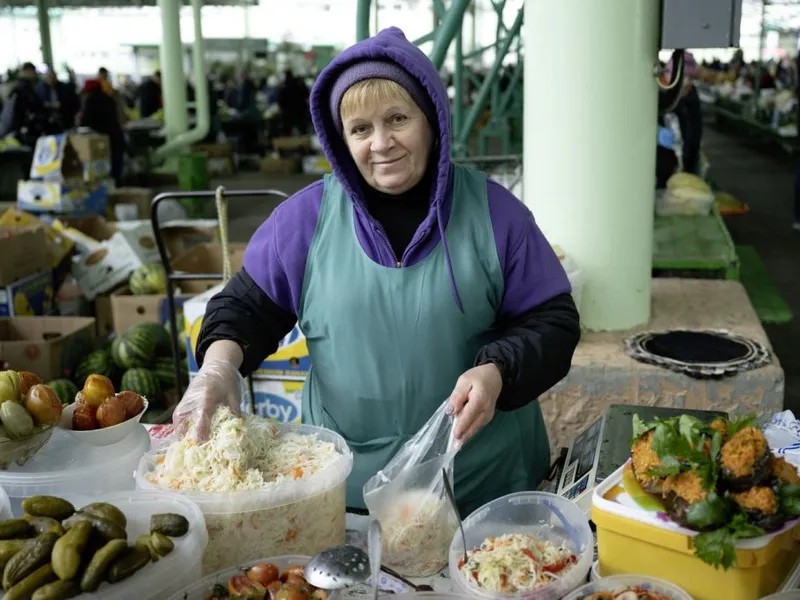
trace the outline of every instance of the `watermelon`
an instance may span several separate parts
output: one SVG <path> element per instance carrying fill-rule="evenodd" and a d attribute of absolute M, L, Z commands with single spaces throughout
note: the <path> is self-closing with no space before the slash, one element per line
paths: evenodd
<path fill-rule="evenodd" d="M 156 352 L 158 356 L 171 355 L 171 340 L 168 331 L 158 323 L 150 322 L 140 322 L 130 327 L 126 333 L 135 333 L 144 334 L 152 338 L 156 347 Z"/>
<path fill-rule="evenodd" d="M 113 380 L 115 373 L 114 365 L 109 352 L 103 349 L 99 349 L 91 352 L 80 362 L 76 370 L 75 378 L 75 382 L 81 389 L 87 377 L 91 374 L 101 374 Z"/>
<path fill-rule="evenodd" d="M 73 403 L 79 390 L 73 382 L 67 379 L 59 379 L 47 383 L 47 385 L 53 389 L 61 400 L 62 405 L 67 405 Z"/>
<path fill-rule="evenodd" d="M 143 265 L 135 270 L 130 277 L 128 286 L 132 294 L 137 295 L 156 295 L 165 294 L 167 290 L 166 275 L 164 267 L 161 264 Z"/>
<path fill-rule="evenodd" d="M 112 344 L 113 356 L 114 363 L 123 369 L 128 369 L 148 366 L 152 361 L 156 354 L 156 342 L 152 336 L 143 331 L 134 330 L 128 331 L 119 336 L 119 340 Z"/>
<path fill-rule="evenodd" d="M 178 335 L 178 347 L 180 356 L 186 356 L 186 345 L 182 335 Z M 172 333 L 172 329 L 171 324 L 168 322 L 164 324 L 164 328 L 167 334 L 171 339 Z M 180 313 L 177 318 L 179 332 L 183 321 L 183 317 Z M 171 357 L 171 348 L 169 354 Z"/>
<path fill-rule="evenodd" d="M 128 370 L 123 374 L 120 389 L 120 391 L 133 391 L 146 398 L 152 403 L 158 400 L 161 390 L 158 379 L 151 370 L 143 368 L 133 368 Z"/>
<path fill-rule="evenodd" d="M 154 373 L 159 381 L 161 389 L 168 389 L 175 388 L 174 363 L 173 358 L 157 358 L 152 364 L 151 369 Z M 182 382 L 185 386 L 188 382 L 188 369 L 185 362 L 181 360 L 181 374 Z"/>

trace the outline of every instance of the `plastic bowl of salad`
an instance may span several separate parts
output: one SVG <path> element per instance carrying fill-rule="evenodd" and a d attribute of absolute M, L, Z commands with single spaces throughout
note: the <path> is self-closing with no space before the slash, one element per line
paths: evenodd
<path fill-rule="evenodd" d="M 687 592 L 671 583 L 661 579 L 642 575 L 617 575 L 603 578 L 584 585 L 567 596 L 562 600 L 693 600 Z"/>
<path fill-rule="evenodd" d="M 449 549 L 449 572 L 457 593 L 463 593 L 486 599 L 523 598 L 533 600 L 558 600 L 586 581 L 593 559 L 593 536 L 586 516 L 574 503 L 560 496 L 543 492 L 521 492 L 499 498 L 478 509 L 464 521 L 467 551 L 465 557 L 464 546 L 460 533 L 456 532 Z"/>

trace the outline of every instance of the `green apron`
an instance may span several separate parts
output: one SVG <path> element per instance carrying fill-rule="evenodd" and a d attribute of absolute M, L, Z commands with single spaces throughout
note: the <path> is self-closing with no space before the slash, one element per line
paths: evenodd
<path fill-rule="evenodd" d="M 440 242 L 419 264 L 400 268 L 383 267 L 366 256 L 356 236 L 353 203 L 335 177 L 326 175 L 320 215 L 308 255 L 298 321 L 306 337 L 312 366 L 303 391 L 302 421 L 341 433 L 354 453 L 354 469 L 347 482 L 347 506 L 364 508 L 362 486 L 422 427 L 452 391 L 458 377 L 473 366 L 477 352 L 491 337 L 496 313 L 503 297 L 504 281 L 489 214 L 486 176 L 462 166 L 455 166 L 453 204 L 446 232 L 452 267 L 464 309 L 463 314 L 456 305 L 444 250 Z M 461 512 L 468 513 L 500 495 L 534 488 L 549 468 L 549 445 L 539 403 L 535 401 L 514 412 L 499 412 L 458 454 L 455 465 L 455 491 Z"/>

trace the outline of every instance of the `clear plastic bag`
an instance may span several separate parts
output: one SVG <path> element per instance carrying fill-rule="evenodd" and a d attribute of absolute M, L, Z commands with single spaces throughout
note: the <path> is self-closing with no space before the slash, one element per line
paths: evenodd
<path fill-rule="evenodd" d="M 364 487 L 364 499 L 371 516 L 379 520 L 383 531 L 383 564 L 406 577 L 423 577 L 435 574 L 447 565 L 449 547 L 457 527 L 457 517 L 447 499 L 443 477 L 444 468 L 452 486 L 454 460 L 457 452 L 453 436 L 453 418 L 447 415 L 445 402 L 414 437 L 407 442 L 382 470 L 368 480 Z"/>

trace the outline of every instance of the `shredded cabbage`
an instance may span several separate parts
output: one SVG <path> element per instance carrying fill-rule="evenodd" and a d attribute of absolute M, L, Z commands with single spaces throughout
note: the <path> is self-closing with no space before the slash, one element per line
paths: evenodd
<path fill-rule="evenodd" d="M 571 568 L 577 561 L 577 557 L 564 542 L 558 546 L 548 540 L 538 540 L 528 534 L 508 534 L 494 538 L 489 536 L 478 548 L 467 553 L 467 561 L 460 560 L 459 569 L 466 577 L 481 588 L 492 592 L 513 593 L 528 591 L 545 585 L 558 578 Z"/>
<path fill-rule="evenodd" d="M 391 499 L 380 511 L 378 517 L 383 530 L 383 546 L 384 564 L 407 577 L 426 577 L 437 573 L 447 564 L 449 547 L 458 525 L 451 506 L 439 495 L 423 490 L 409 490 Z"/>
<path fill-rule="evenodd" d="M 203 558 L 204 574 L 269 556 L 292 554 L 312 555 L 329 547 L 345 543 L 345 481 L 331 487 L 312 486 L 287 493 L 287 487 L 297 487 L 301 480 L 335 466 L 342 456 L 333 443 L 321 440 L 315 435 L 283 433 L 263 418 L 255 415 L 236 416 L 227 407 L 221 407 L 213 414 L 209 440 L 198 445 L 190 434 L 174 442 L 161 454 L 157 454 L 151 469 L 144 478 L 157 487 L 188 493 L 203 509 L 210 540 Z"/>

